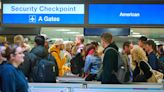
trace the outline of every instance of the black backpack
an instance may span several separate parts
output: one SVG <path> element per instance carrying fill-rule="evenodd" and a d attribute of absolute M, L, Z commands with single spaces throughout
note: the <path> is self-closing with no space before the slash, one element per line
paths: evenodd
<path fill-rule="evenodd" d="M 24 61 L 19 67 L 27 78 L 30 79 L 32 70 L 33 64 L 37 57 L 35 57 L 37 56 L 32 53 L 25 51 L 27 52 L 24 52 L 25 57 L 24 55 Z"/>
<path fill-rule="evenodd" d="M 55 57 L 52 56 L 52 54 L 48 54 L 47 60 L 48 58 L 49 61 L 53 61 L 55 64 L 55 71 L 57 77 L 59 75 L 59 71 L 57 63 Z"/>
<path fill-rule="evenodd" d="M 70 64 L 71 68 L 71 72 L 74 74 L 80 74 L 82 71 L 83 66 L 84 68 L 84 63 L 85 63 L 80 53 L 76 54 L 70 61 L 71 65 Z"/>
<path fill-rule="evenodd" d="M 39 59 L 36 63 L 36 64 L 33 69 L 33 76 L 32 74 L 33 78 L 33 81 L 36 82 L 51 83 L 56 83 L 56 72 L 55 68 L 56 70 L 56 65 L 54 61 L 50 61 L 46 58 L 42 58 L 44 59 Z"/>

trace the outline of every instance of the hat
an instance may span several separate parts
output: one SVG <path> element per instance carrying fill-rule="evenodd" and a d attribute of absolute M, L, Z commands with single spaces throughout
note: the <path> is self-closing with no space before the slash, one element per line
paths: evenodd
<path fill-rule="evenodd" d="M 59 45 L 63 44 L 63 40 L 61 39 L 59 39 L 55 41 L 54 45 Z"/>

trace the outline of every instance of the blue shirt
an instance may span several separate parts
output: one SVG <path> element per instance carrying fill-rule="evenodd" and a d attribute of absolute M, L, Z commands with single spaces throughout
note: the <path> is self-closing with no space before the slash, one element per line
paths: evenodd
<path fill-rule="evenodd" d="M 148 56 L 148 62 L 152 68 L 152 69 L 157 70 L 157 62 L 158 60 L 156 54 L 153 52 L 151 52 Z"/>
<path fill-rule="evenodd" d="M 101 65 L 101 58 L 100 58 L 96 56 L 91 55 L 87 55 L 85 63 L 84 70 L 85 74 L 87 72 L 89 72 L 89 74 L 97 74 L 99 69 Z"/>
<path fill-rule="evenodd" d="M 6 64 L 7 61 L 3 61 L 0 65 L 0 92 L 1 92 L 2 88 L 1 84 L 2 86 L 2 67 L 5 63 Z"/>
<path fill-rule="evenodd" d="M 28 84 L 27 80 L 26 80 L 24 75 L 20 69 L 19 68 L 15 68 L 13 65 L 9 64 L 4 64 L 1 68 L 1 74 L 2 86 L 1 84 L 2 88 L 2 92 L 28 92 Z"/>

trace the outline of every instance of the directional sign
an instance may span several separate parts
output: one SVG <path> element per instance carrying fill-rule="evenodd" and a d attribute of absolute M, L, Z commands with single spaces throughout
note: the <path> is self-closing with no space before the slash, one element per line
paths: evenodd
<path fill-rule="evenodd" d="M 2 23 L 5 24 L 84 24 L 84 4 L 3 4 L 3 16 Z"/>

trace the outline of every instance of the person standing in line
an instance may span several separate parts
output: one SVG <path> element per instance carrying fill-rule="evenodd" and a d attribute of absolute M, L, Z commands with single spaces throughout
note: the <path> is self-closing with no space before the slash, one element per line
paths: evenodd
<path fill-rule="evenodd" d="M 87 50 L 86 51 L 86 57 L 85 62 L 84 71 L 87 75 L 85 79 L 85 81 L 89 81 L 96 80 L 96 77 L 101 64 L 101 59 L 98 55 L 97 50 L 96 52 L 96 47 L 95 46 L 91 44 L 92 45 L 89 45 Z"/>
<path fill-rule="evenodd" d="M 6 47 L 3 45 L 1 45 L 0 48 L 0 84 L 1 86 L 2 84 L 2 75 L 1 74 L 2 70 L 2 66 L 7 63 L 7 59 L 5 57 L 6 53 L 5 55 Z M 0 85 L 0 88 L 0 92 L 1 92 L 2 89 Z"/>
<path fill-rule="evenodd" d="M 107 32 L 106 32 L 102 34 L 101 37 L 101 43 L 103 47 L 104 48 L 105 48 L 104 50 L 105 54 L 104 52 L 103 65 L 102 77 L 101 82 L 103 84 L 118 84 L 119 82 L 115 75 L 111 72 L 116 71 L 117 71 L 118 59 L 118 54 L 115 50 L 119 51 L 118 50 L 118 48 L 112 38 L 113 38 L 111 33 Z M 116 50 L 109 49 L 108 51 L 107 48 L 112 48 Z"/>
<path fill-rule="evenodd" d="M 160 61 L 164 62 L 164 49 L 163 44 L 160 44 L 156 47 L 159 47 L 157 49 L 159 61 Z"/>
<path fill-rule="evenodd" d="M 71 71 L 70 70 L 70 68 L 66 66 L 65 65 L 65 64 L 67 60 L 67 56 L 65 53 L 63 58 L 62 59 L 60 55 L 61 49 L 61 45 L 63 44 L 63 40 L 56 40 L 54 44 L 49 48 L 49 53 L 53 54 L 52 55 L 56 60 L 58 66 L 59 72 L 58 74 L 60 78 L 61 77 L 64 76 L 65 72 Z"/>
<path fill-rule="evenodd" d="M 22 47 L 23 50 L 29 52 L 31 49 L 30 45 L 26 43 L 25 42 L 23 35 L 15 35 L 14 38 L 14 44 L 18 45 L 18 46 Z"/>
<path fill-rule="evenodd" d="M 80 35 L 78 35 L 77 34 L 75 43 L 77 47 L 77 53 L 81 53 L 82 49 L 83 51 L 84 45 L 84 36 Z"/>
<path fill-rule="evenodd" d="M 130 54 L 130 52 L 133 47 L 132 43 L 128 42 L 130 41 L 125 41 L 123 44 L 123 49 L 122 54 L 124 61 L 127 61 L 123 63 L 127 64 L 126 65 L 125 69 L 129 70 L 129 72 L 126 77 L 126 80 L 130 82 L 134 81 L 133 80 L 133 74 L 130 64 L 131 66 L 132 61 L 131 61 L 129 56 Z"/>
<path fill-rule="evenodd" d="M 71 52 L 71 42 L 64 42 L 64 48 L 65 48 L 64 52 L 68 57 L 67 56 L 67 61 L 65 65 L 70 67 L 70 60 L 72 59 Z"/>
<path fill-rule="evenodd" d="M 144 51 L 145 49 L 145 42 L 147 41 L 147 37 L 143 36 L 141 36 L 138 41 L 138 46 L 142 48 Z"/>
<path fill-rule="evenodd" d="M 147 64 L 148 60 L 146 54 L 143 52 L 145 52 L 142 48 L 138 46 L 134 46 L 132 50 L 131 49 L 132 63 L 134 67 L 132 68 L 133 70 L 133 82 L 148 82 L 149 78 L 151 78 L 153 73 L 151 71 L 151 67 L 149 67 L 148 62 Z"/>
<path fill-rule="evenodd" d="M 2 65 L 6 63 L 7 61 L 6 56 L 5 58 L 6 52 L 6 47 L 4 46 L 0 46 L 0 65 Z"/>
<path fill-rule="evenodd" d="M 6 51 L 6 57 L 9 63 L 3 65 L 1 69 L 2 71 L 1 76 L 2 74 L 2 86 L 1 84 L 2 88 L 2 92 L 28 92 L 28 83 L 23 73 L 19 68 L 19 65 L 24 62 L 23 56 L 24 58 L 24 56 L 22 47 L 16 45 L 12 45 L 8 47 Z"/>
<path fill-rule="evenodd" d="M 158 64 L 157 66 L 158 60 L 156 54 L 156 45 L 154 41 L 152 40 L 148 40 L 147 39 L 146 44 L 145 48 L 146 47 L 145 49 L 148 55 L 147 58 L 148 56 L 148 62 L 152 68 L 152 69 L 157 70 L 158 70 Z"/>

